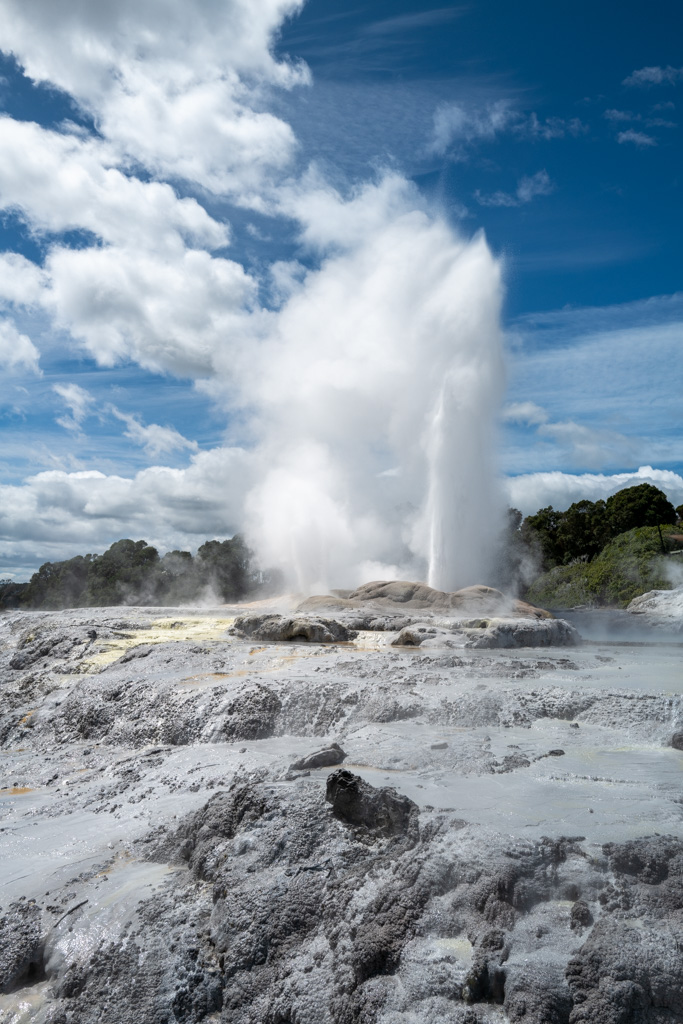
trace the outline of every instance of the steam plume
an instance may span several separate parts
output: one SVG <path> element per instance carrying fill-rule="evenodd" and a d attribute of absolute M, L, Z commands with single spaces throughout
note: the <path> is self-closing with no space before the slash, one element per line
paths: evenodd
<path fill-rule="evenodd" d="M 404 184 L 386 180 L 349 203 L 329 209 L 309 231 L 312 236 L 321 223 L 338 225 L 336 238 L 325 238 L 328 254 L 286 302 L 269 337 L 261 344 L 258 382 L 248 390 L 261 438 L 257 456 L 263 471 L 247 499 L 246 516 L 251 540 L 264 564 L 280 566 L 300 592 L 350 586 L 378 577 L 426 579 L 434 586 L 451 589 L 483 580 L 498 509 L 493 454 L 493 431 L 503 386 L 499 321 L 501 297 L 500 270 L 482 235 L 463 242 L 443 218 L 412 206 Z"/>

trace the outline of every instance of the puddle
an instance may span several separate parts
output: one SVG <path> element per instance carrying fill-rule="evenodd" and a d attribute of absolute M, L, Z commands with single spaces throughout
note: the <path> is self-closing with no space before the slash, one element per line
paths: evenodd
<path fill-rule="evenodd" d="M 16 991 L 8 994 L 0 994 L 0 1021 L 4 1024 L 35 1024 L 37 1019 L 43 1019 L 41 1013 L 48 1003 L 48 996 L 51 983 L 47 980 L 31 985 L 27 985 Z"/>

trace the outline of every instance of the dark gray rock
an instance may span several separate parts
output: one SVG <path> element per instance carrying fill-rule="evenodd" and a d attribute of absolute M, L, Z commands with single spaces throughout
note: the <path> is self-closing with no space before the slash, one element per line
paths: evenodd
<path fill-rule="evenodd" d="M 289 766 L 291 771 L 299 771 L 332 766 L 342 763 L 347 755 L 338 744 L 332 743 L 329 747 L 305 756 L 299 759 Z"/>
<path fill-rule="evenodd" d="M 680 730 L 673 733 L 670 742 L 671 747 L 677 750 L 683 750 L 683 731 Z"/>
<path fill-rule="evenodd" d="M 340 769 L 328 777 L 326 791 L 326 800 L 331 803 L 335 815 L 344 821 L 387 836 L 401 835 L 416 827 L 419 811 L 417 805 L 407 797 L 397 793 L 395 789 L 387 787 L 375 788 L 360 777 L 344 769 Z"/>
<path fill-rule="evenodd" d="M 41 938 L 41 914 L 40 909 L 35 902 L 22 900 L 12 904 L 0 919 L 0 992 L 5 993 L 24 984 L 29 984 L 41 980 L 44 976 L 43 953 Z"/>

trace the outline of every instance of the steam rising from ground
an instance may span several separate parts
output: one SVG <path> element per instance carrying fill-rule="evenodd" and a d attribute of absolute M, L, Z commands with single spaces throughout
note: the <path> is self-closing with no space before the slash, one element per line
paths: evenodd
<path fill-rule="evenodd" d="M 449 590 L 486 579 L 486 559 L 499 513 L 493 456 L 494 424 L 503 390 L 500 328 L 501 281 L 499 267 L 481 235 L 468 242 L 458 238 L 443 218 L 415 208 L 404 181 L 391 177 L 340 207 L 331 203 L 327 224 L 337 224 L 337 249 L 297 286 L 278 315 L 275 328 L 261 344 L 257 383 L 247 386 L 259 440 L 260 479 L 245 502 L 248 536 L 263 564 L 280 567 L 301 592 L 355 585 L 377 577 L 426 579 L 434 586 Z"/>

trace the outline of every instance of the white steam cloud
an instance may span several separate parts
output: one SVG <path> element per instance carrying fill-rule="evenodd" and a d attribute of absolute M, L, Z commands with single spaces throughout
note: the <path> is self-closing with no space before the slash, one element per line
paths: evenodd
<path fill-rule="evenodd" d="M 345 206 L 343 250 L 310 273 L 279 314 L 274 331 L 263 344 L 256 384 L 247 381 L 245 390 L 256 409 L 255 429 L 261 431 L 259 453 L 264 469 L 259 483 L 247 497 L 248 535 L 264 562 L 293 572 L 293 582 L 302 590 L 358 584 L 366 579 L 370 562 L 376 574 L 427 577 L 432 585 L 451 589 L 481 580 L 486 571 L 487 529 L 493 530 L 498 509 L 493 461 L 493 424 L 502 394 L 502 365 L 499 320 L 501 295 L 500 270 L 481 235 L 469 243 L 458 238 L 444 221 L 411 206 L 411 194 L 401 179 L 389 178 Z M 366 231 L 369 206 L 374 206 L 372 230 Z"/>

